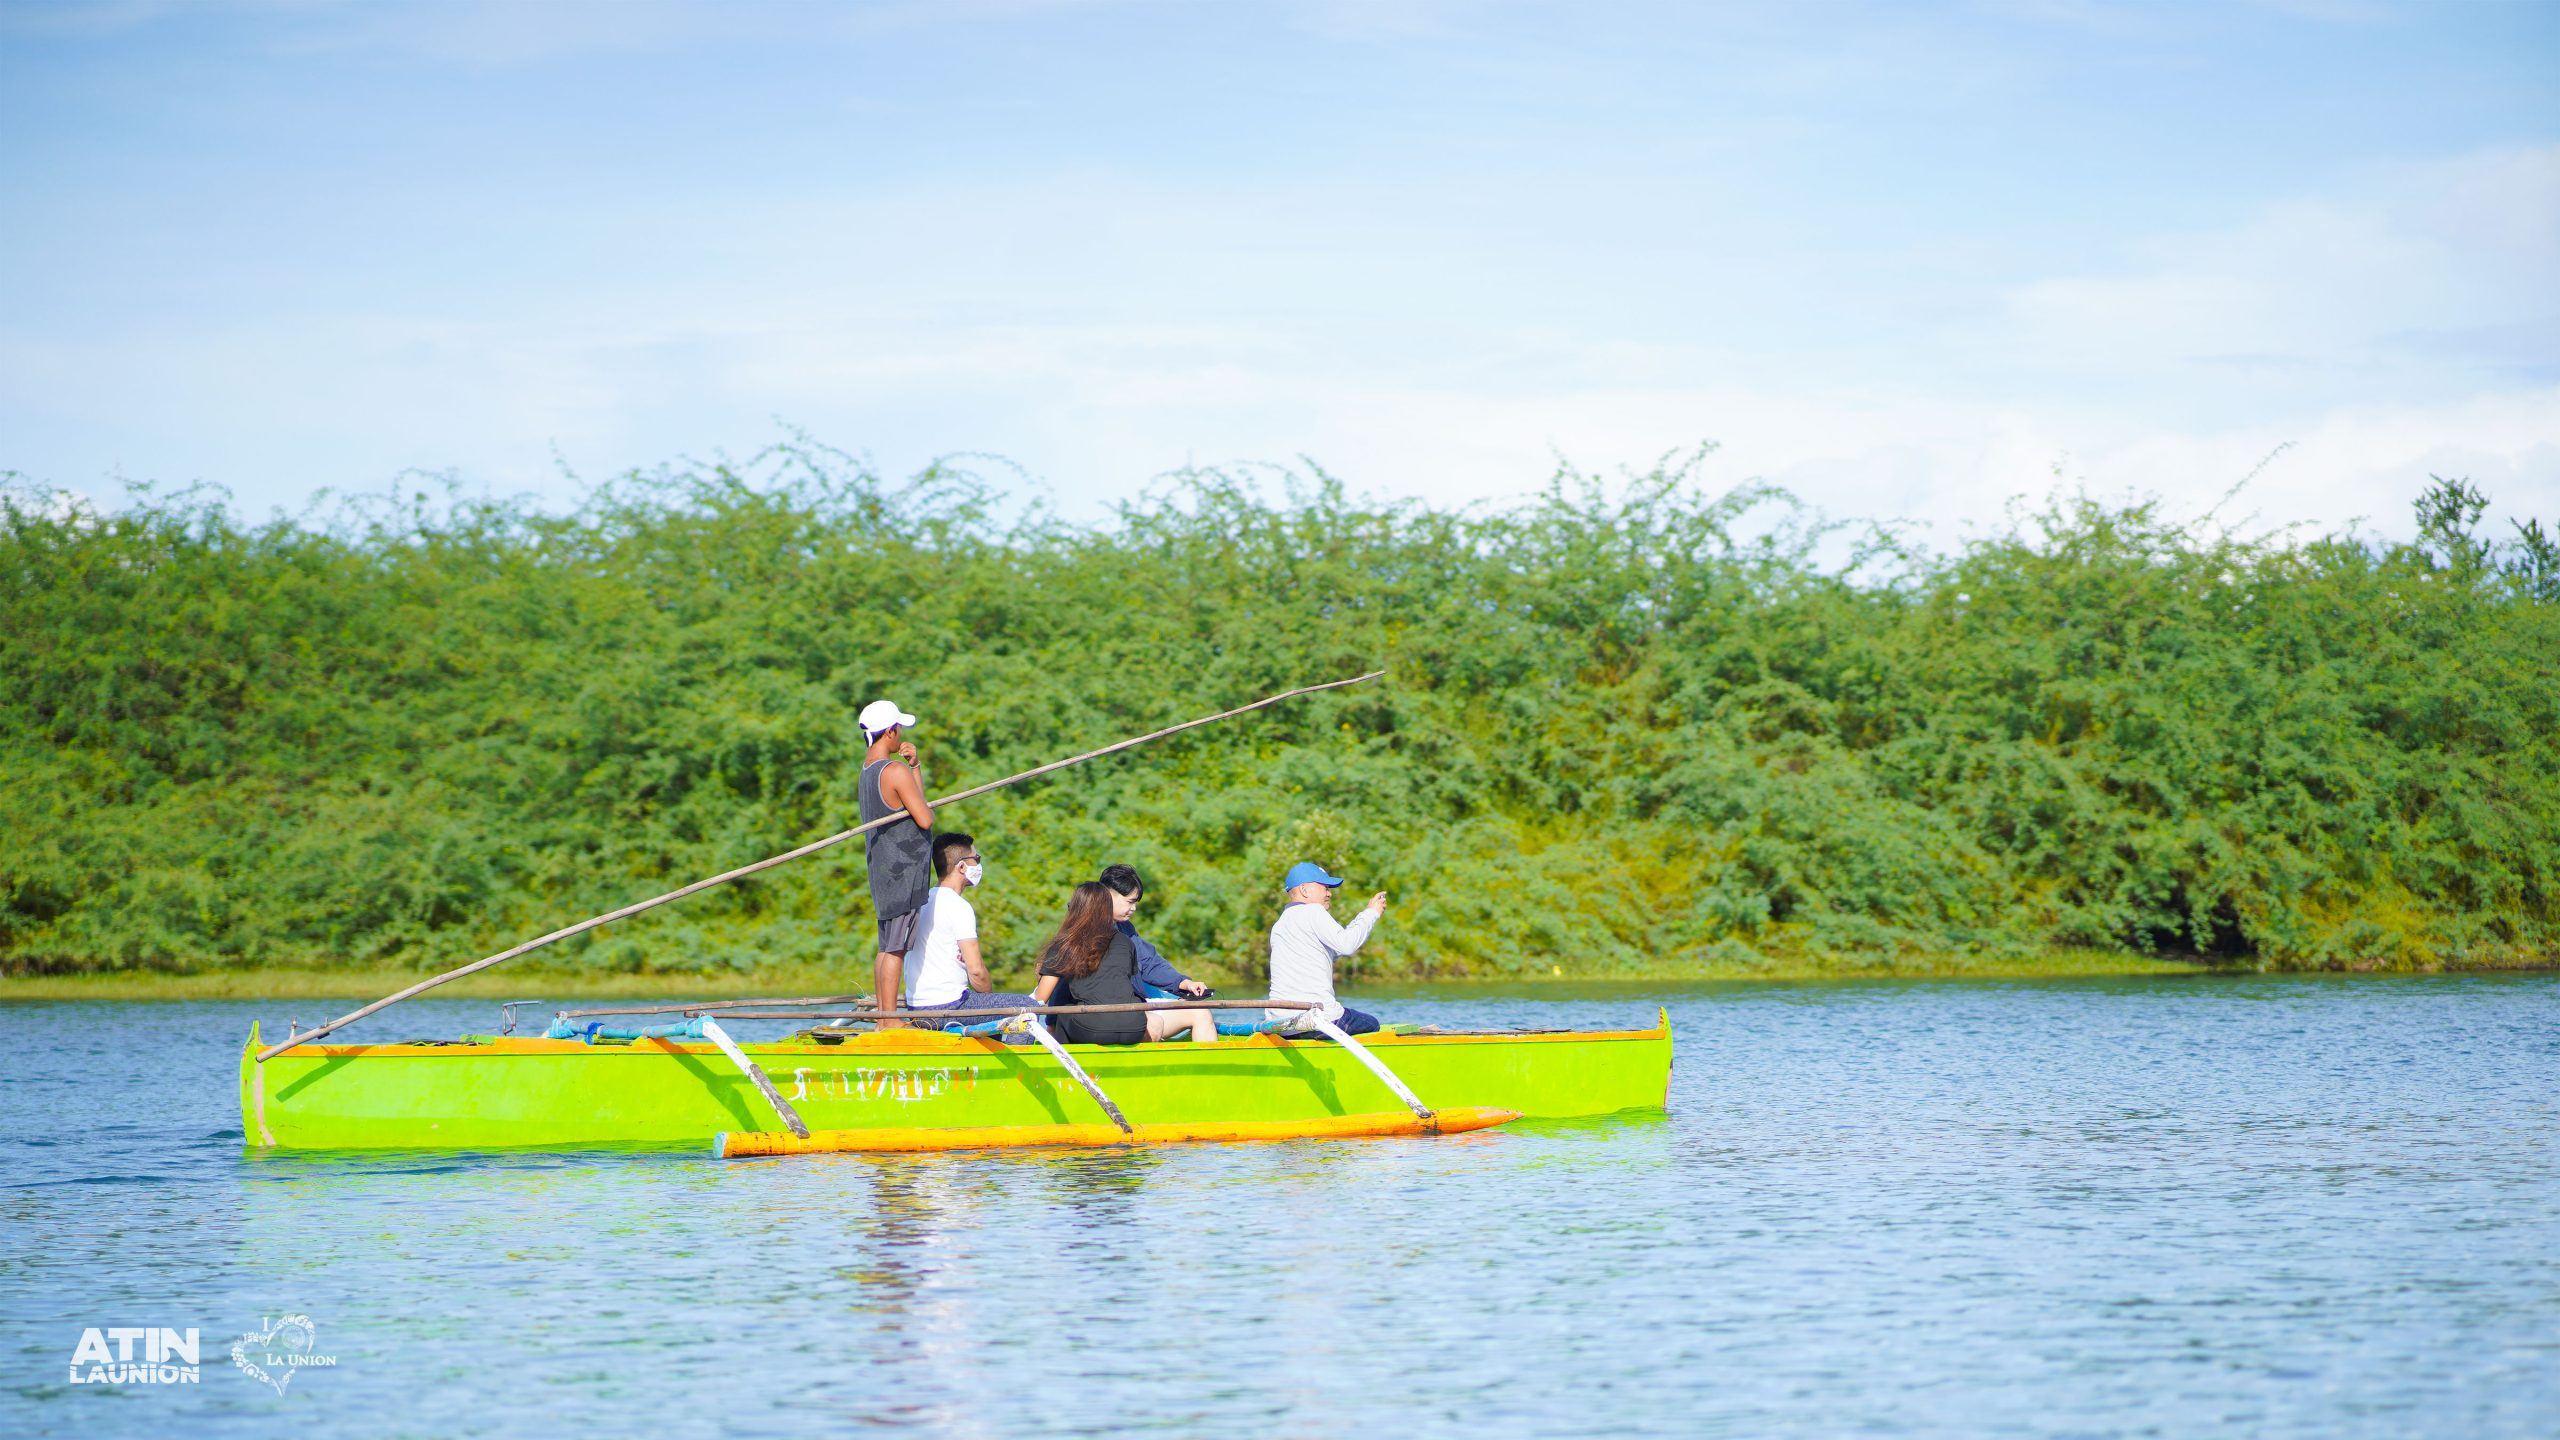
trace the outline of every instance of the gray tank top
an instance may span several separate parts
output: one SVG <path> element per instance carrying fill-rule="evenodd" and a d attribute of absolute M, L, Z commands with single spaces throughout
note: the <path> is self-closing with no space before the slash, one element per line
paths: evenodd
<path fill-rule="evenodd" d="M 883 768 L 899 761 L 887 759 L 865 764 L 858 787 L 859 819 L 865 823 L 894 814 L 900 818 L 865 835 L 870 888 L 877 917 L 883 921 L 921 909 L 931 890 L 930 836 L 898 807 L 893 807 L 882 797 L 880 781 Z"/>

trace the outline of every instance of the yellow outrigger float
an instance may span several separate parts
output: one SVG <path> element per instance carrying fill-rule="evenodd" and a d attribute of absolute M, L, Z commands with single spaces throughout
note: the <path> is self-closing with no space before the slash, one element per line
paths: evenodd
<path fill-rule="evenodd" d="M 1406 1114 L 1367 1114 L 1297 1120 L 1137 1125 L 1125 1132 L 1110 1124 L 1092 1123 L 1043 1126 L 997 1126 L 943 1130 L 818 1130 L 805 1139 L 786 1132 L 732 1132 L 715 1137 L 714 1153 L 722 1158 L 849 1151 L 906 1152 L 1029 1146 L 1109 1146 L 1133 1144 L 1226 1143 L 1298 1139 L 1375 1138 L 1459 1133 L 1492 1127 L 1519 1118 L 1518 1112 L 1480 1107 L 1460 1107 L 1438 1111 L 1429 1123 Z"/>

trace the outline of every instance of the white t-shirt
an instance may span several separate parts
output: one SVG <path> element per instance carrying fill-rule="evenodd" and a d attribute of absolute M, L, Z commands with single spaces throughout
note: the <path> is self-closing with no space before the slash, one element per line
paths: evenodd
<path fill-rule="evenodd" d="M 929 894 L 919 915 L 915 939 L 908 954 L 912 968 L 908 978 L 909 1002 L 912 1006 L 946 1005 L 961 998 L 968 985 L 968 972 L 960 954 L 960 942 L 977 940 L 979 932 L 973 906 L 955 890 L 937 886 Z"/>

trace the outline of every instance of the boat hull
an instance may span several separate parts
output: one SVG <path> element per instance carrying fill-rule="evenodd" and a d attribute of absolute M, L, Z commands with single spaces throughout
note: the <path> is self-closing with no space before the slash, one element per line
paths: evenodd
<path fill-rule="evenodd" d="M 301 1047 L 258 1065 L 255 1029 L 242 1056 L 240 1091 L 245 1138 L 252 1147 L 296 1150 L 707 1147 L 723 1132 L 771 1133 L 787 1128 L 748 1079 L 710 1043 L 656 1039 L 601 1046 L 570 1040 L 496 1038 L 441 1044 Z M 987 1038 L 904 1030 L 853 1035 L 834 1045 L 804 1039 L 742 1046 L 813 1132 L 1044 1130 L 1109 1123 L 1098 1106 L 1048 1053 Z M 1207 1047 L 1178 1043 L 1066 1047 L 1135 1125 L 1145 1128 L 1265 1125 L 1409 1112 L 1351 1055 L 1332 1043 L 1260 1035 Z M 1472 1107 L 1543 1119 L 1663 1109 L 1673 1049 L 1666 1018 L 1647 1031 L 1368 1036 L 1363 1042 L 1433 1109 Z"/>

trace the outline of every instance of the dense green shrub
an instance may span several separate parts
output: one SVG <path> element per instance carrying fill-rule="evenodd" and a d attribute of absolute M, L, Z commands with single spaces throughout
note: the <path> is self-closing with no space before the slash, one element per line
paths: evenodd
<path fill-rule="evenodd" d="M 936 793 L 1297 684 L 1389 666 L 1388 682 L 1301 701 L 953 810 L 992 860 L 982 906 L 997 956 L 1026 955 L 1074 880 L 1126 859 L 1155 881 L 1150 927 L 1172 950 L 1251 971 L 1284 864 L 1313 855 L 1402 901 L 1368 970 L 1592 973 L 1816 955 L 1847 963 L 2075 945 L 2307 964 L 2512 961 L 2560 954 L 2560 570 L 2538 526 L 2502 545 L 2480 535 L 2477 492 L 2440 481 L 2421 498 L 2419 542 L 2237 536 L 2133 508 L 2064 503 L 1944 556 L 1806 523 L 1776 491 L 1707 492 L 1683 463 L 1615 491 L 1567 475 L 1540 502 L 1500 514 L 1361 503 L 1321 476 L 1274 504 L 1230 476 L 1198 474 L 1097 529 L 996 521 L 975 482 L 943 471 L 889 484 L 828 453 L 790 447 L 741 467 L 679 468 L 604 485 L 576 514 L 403 496 L 314 521 L 247 525 L 214 499 L 137 494 L 112 514 L 61 508 L 21 488 L 0 502 L 0 955 L 14 971 L 454 961 L 850 824 L 861 702 L 884 692 L 914 710 Z M 869 920 L 853 846 L 568 946 L 583 965 L 678 970 L 862 958 Z"/>

